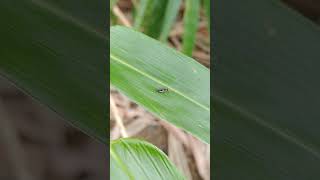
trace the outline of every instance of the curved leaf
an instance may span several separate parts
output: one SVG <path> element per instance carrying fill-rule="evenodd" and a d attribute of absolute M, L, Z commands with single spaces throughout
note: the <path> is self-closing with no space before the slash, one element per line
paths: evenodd
<path fill-rule="evenodd" d="M 153 145 L 143 141 L 132 139 L 119 139 L 111 142 L 110 150 L 111 160 L 111 179 L 132 180 L 136 179 L 137 180 L 183 180 L 185 179 L 181 174 L 168 159 L 166 155 L 163 152 Z"/>
<path fill-rule="evenodd" d="M 111 83 L 130 98 L 150 111 L 159 117 L 168 121 L 188 131 L 209 144 L 210 139 L 210 96 L 209 92 L 210 88 L 209 81 L 210 81 L 209 70 L 194 60 L 178 52 L 147 36 L 127 28 L 119 27 L 111 27 L 110 66 L 111 78 Z"/>
<path fill-rule="evenodd" d="M 108 83 L 106 61 L 107 57 L 106 50 L 108 43 L 103 29 L 106 18 L 103 10 L 98 8 L 107 7 L 107 3 L 95 1 L 85 2 L 74 1 L 36 0 L 21 0 L 17 1 L 7 0 L 0 0 L 0 22 L 2 25 L 0 31 L 1 38 L 0 59 L 0 73 L 16 84 L 17 86 L 61 115 L 88 134 L 95 137 L 105 143 L 109 143 L 108 139 L 107 126 L 107 83 Z"/>

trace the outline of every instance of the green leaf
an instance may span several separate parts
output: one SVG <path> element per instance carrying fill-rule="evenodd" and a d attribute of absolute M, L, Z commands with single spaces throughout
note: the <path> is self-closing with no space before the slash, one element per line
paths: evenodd
<path fill-rule="evenodd" d="M 137 9 L 136 15 L 134 21 L 134 28 L 138 30 L 141 28 L 144 18 L 147 9 L 149 4 L 153 1 L 150 0 L 140 0 L 139 5 Z"/>
<path fill-rule="evenodd" d="M 210 107 L 209 80 L 209 70 L 194 60 L 178 52 L 147 36 L 127 28 L 117 26 L 111 28 L 110 35 L 111 46 L 110 47 L 110 75 L 111 83 L 130 98 L 160 118 L 168 121 L 186 130 L 209 144 L 210 138 L 210 118 L 209 111 Z M 163 93 L 157 92 L 161 89 L 169 89 Z"/>
<path fill-rule="evenodd" d="M 171 29 L 176 19 L 181 4 L 181 0 L 168 0 L 166 7 L 166 8 L 163 21 L 162 24 L 162 28 L 160 32 L 160 36 L 159 39 L 160 41 L 165 42 L 167 39 Z"/>
<path fill-rule="evenodd" d="M 97 1 L 84 2 L 74 1 L 59 1 L 21 0 L 17 1 L 7 0 L 2 0 L 0 3 L 0 21 L 2 25 L 0 31 L 1 38 L 0 59 L 0 73 L 36 99 L 43 103 L 91 136 L 95 137 L 105 143 L 109 143 L 107 130 L 108 124 L 107 103 L 107 82 L 108 84 L 106 61 L 107 59 L 106 50 L 108 42 L 106 38 L 107 36 L 103 28 L 106 18 L 104 13 L 100 13 L 102 7 L 107 7 L 108 4 Z"/>
<path fill-rule="evenodd" d="M 196 37 L 196 33 L 198 28 L 198 24 L 200 12 L 200 0 L 186 0 L 186 4 L 184 16 L 184 28 L 183 39 L 182 52 L 189 56 L 192 56 L 192 53 L 195 46 Z"/>
<path fill-rule="evenodd" d="M 210 21 L 211 17 L 210 19 L 211 13 L 211 0 L 203 0 L 204 2 L 203 1 L 205 12 L 207 17 L 208 29 L 210 33 Z"/>
<path fill-rule="evenodd" d="M 153 145 L 143 141 L 132 139 L 119 139 L 111 142 L 110 152 L 111 160 L 111 179 L 132 180 L 168 180 L 183 180 L 185 179 L 181 174 L 169 160 L 167 156 L 163 152 Z"/>
<path fill-rule="evenodd" d="M 153 38 L 158 39 L 162 28 L 163 19 L 165 15 L 165 11 L 167 3 L 168 0 L 160 0 L 162 1 L 156 0 L 145 0 L 140 2 L 148 3 L 146 4 L 139 5 L 142 7 L 139 7 L 137 15 L 140 15 L 136 17 L 142 18 L 141 19 L 141 26 L 138 28 L 137 26 L 136 28 L 142 31 L 146 34 Z M 144 6 L 147 6 L 144 11 Z M 143 13 L 143 16 L 138 14 L 140 14 Z M 143 11 L 144 12 L 139 12 L 139 11 Z"/>
<path fill-rule="evenodd" d="M 215 45 L 216 58 L 214 72 L 214 106 L 216 123 L 214 127 L 214 146 L 213 173 L 214 179 L 277 180 L 299 180 L 303 179 L 318 180 L 320 176 L 320 133 L 319 129 L 320 121 L 319 107 L 320 103 L 319 95 L 320 89 L 319 79 L 320 73 L 319 69 L 320 65 L 320 28 L 302 16 L 286 7 L 278 1 L 262 0 L 225 0 L 221 1 L 214 1 Z"/>

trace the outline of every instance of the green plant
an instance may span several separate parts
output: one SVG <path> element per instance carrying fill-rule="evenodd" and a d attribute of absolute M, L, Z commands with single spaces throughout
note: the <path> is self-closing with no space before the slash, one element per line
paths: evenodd
<path fill-rule="evenodd" d="M 164 119 L 188 131 L 201 139 L 207 143 L 210 141 L 210 119 L 209 115 L 210 107 L 210 95 L 209 70 L 194 60 L 146 36 L 129 29 L 121 27 L 112 27 L 110 33 L 111 33 L 110 62 L 110 70 L 111 84 L 132 99 L 162 119 Z M 167 92 L 161 93 L 157 91 L 162 88 L 168 88 Z M 138 47 L 136 42 L 139 42 Z"/>
<path fill-rule="evenodd" d="M 173 50 L 154 40 L 144 35 L 129 29 L 121 27 L 111 27 L 110 65 L 111 73 L 111 84 L 136 102 L 155 114 L 162 119 L 164 119 L 188 131 L 208 143 L 210 142 L 210 111 L 209 92 L 210 88 L 209 83 L 209 70 L 190 58 Z M 162 93 L 157 91 L 162 88 L 167 88 L 168 90 Z M 139 46 L 135 43 L 139 41 Z M 116 162 L 111 161 L 111 164 Z M 158 55 L 156 58 L 154 54 Z"/>
<path fill-rule="evenodd" d="M 203 7 L 208 19 L 207 22 L 209 23 L 210 19 L 210 0 L 184 0 L 186 1 L 178 0 L 164 0 L 160 1 L 156 0 L 140 0 L 139 4 L 135 4 L 135 11 L 133 11 L 134 21 L 133 27 L 137 30 L 142 32 L 147 35 L 166 43 L 170 31 L 173 25 L 176 20 L 181 4 L 185 3 L 185 8 L 183 20 L 184 24 L 184 27 L 182 51 L 189 56 L 191 56 L 194 49 L 196 36 L 196 31 L 198 27 L 198 23 L 200 16 L 201 7 Z M 115 24 L 116 18 L 110 9 L 110 15 L 112 24 Z M 118 0 L 111 0 L 110 3 L 110 8 L 114 7 L 117 1 Z"/>
<path fill-rule="evenodd" d="M 180 5 L 182 1 L 164 1 L 140 0 L 139 5 L 135 4 L 134 21 L 134 30 L 118 26 L 111 27 L 110 34 L 110 74 L 111 84 L 134 101 L 160 118 L 186 130 L 207 143 L 210 143 L 210 95 L 209 70 L 191 58 L 168 47 L 155 39 L 166 42 L 170 30 L 177 16 Z M 185 32 L 183 38 L 183 52 L 188 55 L 192 54 L 199 15 L 200 7 L 200 1 L 187 1 L 187 6 L 186 15 L 184 19 L 185 25 Z M 110 176 L 122 174 L 127 174 L 137 179 L 148 179 L 146 175 L 141 177 L 135 173 L 141 171 L 148 172 L 149 166 L 143 166 L 139 167 L 135 166 L 130 163 L 136 164 L 139 158 L 121 159 L 119 155 L 111 160 L 111 164 L 124 164 L 129 162 L 130 165 L 117 169 Z M 129 155 L 136 156 L 146 156 L 152 159 L 157 157 L 147 151 L 137 155 L 133 149 Z M 155 173 L 152 178 L 167 179 L 176 179 L 166 175 L 164 172 L 162 177 Z M 156 169 L 163 169 L 163 162 L 152 167 Z M 172 171 L 173 165 L 165 171 Z M 137 30 L 143 31 L 146 35 L 137 32 Z M 158 91 L 165 88 L 163 92 Z M 113 16 L 114 23 L 116 18 Z"/>
<path fill-rule="evenodd" d="M 0 29 L 2 46 L 0 56 L 0 73 L 10 80 L 25 92 L 49 107 L 81 130 L 104 143 L 108 144 L 107 86 L 108 80 L 107 76 L 106 57 L 108 57 L 106 49 L 108 42 L 104 27 L 105 13 L 98 13 L 97 9 L 107 6 L 103 1 L 85 2 L 72 1 L 64 2 L 29 0 L 22 0 L 13 7 L 12 1 L 0 1 L 0 20 L 5 26 Z M 155 111 L 159 105 L 154 104 L 156 108 L 149 109 L 161 117 L 180 126 L 199 137 L 204 141 L 209 142 L 209 105 L 207 96 L 209 89 L 208 84 L 203 84 L 209 80 L 208 70 L 191 59 L 167 47 L 136 32 L 118 27 L 114 29 L 120 33 L 125 32 L 137 38 L 141 38 L 143 42 L 155 47 L 172 59 L 175 64 L 179 57 L 181 67 L 190 68 L 180 71 L 196 74 L 187 79 L 180 76 L 182 81 L 197 83 L 201 89 L 187 86 L 182 83 L 177 85 L 169 84 L 170 72 L 161 72 L 166 74 L 161 74 L 162 80 L 152 82 L 158 76 L 145 81 L 149 84 L 144 84 L 139 87 L 150 88 L 147 95 L 153 95 L 159 99 L 160 95 L 167 96 L 177 99 L 176 107 L 188 107 L 177 104 L 179 102 L 186 102 L 198 109 L 195 113 L 202 112 L 195 123 L 189 119 L 184 122 L 175 118 L 165 110 L 165 105 L 163 111 Z M 111 176 L 123 176 L 128 179 L 184 179 L 181 175 L 167 159 L 165 155 L 155 147 L 145 142 L 128 139 L 122 139 L 118 141 L 111 142 L 110 150 L 113 163 L 113 170 Z M 110 62 L 114 68 L 127 68 L 116 63 L 127 61 L 131 54 L 121 54 L 116 49 L 116 42 L 123 46 L 123 39 L 116 38 L 111 48 L 113 53 L 121 58 L 126 57 L 123 61 L 117 61 L 114 57 Z M 158 94 L 155 88 L 159 86 L 169 88 L 169 93 Z M 151 166 L 132 166 L 139 161 L 140 165 L 142 160 Z M 135 90 L 124 91 L 134 98 Z M 113 77 L 114 84 L 121 89 L 121 84 Z M 160 61 L 164 65 L 170 61 Z M 178 78 L 178 74 L 171 74 Z M 196 78 L 202 78 L 198 82 Z M 126 161 L 125 165 L 120 161 Z M 197 128 L 200 132 L 195 131 Z"/>

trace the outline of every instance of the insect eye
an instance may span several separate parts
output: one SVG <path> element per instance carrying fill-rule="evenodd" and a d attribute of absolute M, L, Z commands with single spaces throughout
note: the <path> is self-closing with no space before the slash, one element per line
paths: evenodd
<path fill-rule="evenodd" d="M 164 93 L 168 91 L 168 88 L 160 88 L 162 89 L 157 89 L 157 92 L 160 93 Z"/>

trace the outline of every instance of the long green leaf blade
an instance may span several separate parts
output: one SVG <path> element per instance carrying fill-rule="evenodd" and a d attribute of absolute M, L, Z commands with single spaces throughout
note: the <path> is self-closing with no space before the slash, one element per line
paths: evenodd
<path fill-rule="evenodd" d="M 110 152 L 111 158 L 111 179 L 132 180 L 171 180 L 183 180 L 185 179 L 181 174 L 168 159 L 168 157 L 160 150 L 156 147 L 146 142 L 138 140 L 132 139 L 120 139 L 115 141 L 111 142 Z"/>
<path fill-rule="evenodd" d="M 193 50 L 195 46 L 196 37 L 196 33 L 198 28 L 198 24 L 200 15 L 200 0 L 186 0 L 186 7 L 184 15 L 184 28 L 183 39 L 182 52 L 189 56 L 192 56 Z"/>
<path fill-rule="evenodd" d="M 210 21 L 211 17 L 211 0 L 203 0 L 204 2 L 203 1 L 204 7 L 204 9 L 206 14 L 208 26 L 209 33 L 210 31 L 210 25 L 211 19 Z"/>
<path fill-rule="evenodd" d="M 148 5 L 151 5 L 149 4 L 153 2 L 150 0 L 140 0 L 139 5 L 137 9 L 136 15 L 134 21 L 134 27 L 136 30 L 140 30 L 141 27 L 148 7 Z"/>
<path fill-rule="evenodd" d="M 133 30 L 122 27 L 111 27 L 111 34 L 110 59 L 111 83 L 117 88 L 133 100 L 147 109 L 159 117 L 168 121 L 188 131 L 209 144 L 210 138 L 210 117 L 209 113 L 210 105 L 209 70 L 194 60 L 166 46 L 161 43 Z M 168 92 L 160 93 L 159 90 L 168 88 Z"/>
<path fill-rule="evenodd" d="M 160 0 L 162 1 L 156 0 L 145 0 L 140 2 L 148 3 L 146 4 L 147 8 L 143 11 L 143 18 L 141 18 L 141 25 L 139 29 L 139 30 L 153 38 L 158 39 L 160 35 L 163 23 L 163 20 L 165 15 L 165 11 L 168 0 Z M 141 6 L 139 10 L 142 10 Z M 142 4 L 142 6 L 146 6 L 144 5 Z"/>
<path fill-rule="evenodd" d="M 162 24 L 162 28 L 160 32 L 160 36 L 159 39 L 160 41 L 165 42 L 167 39 L 174 22 L 175 22 L 177 15 L 179 11 L 180 6 L 182 1 L 180 0 L 168 0 L 166 7 L 166 8 L 163 21 Z"/>
<path fill-rule="evenodd" d="M 278 180 L 299 180 L 303 179 L 316 180 L 320 177 L 320 140 L 319 121 L 320 117 L 318 108 L 320 104 L 319 95 L 320 88 L 319 81 L 320 51 L 320 28 L 302 16 L 286 7 L 278 1 L 262 0 L 248 0 L 244 1 L 232 0 L 214 1 L 214 20 L 216 63 L 214 73 L 214 106 L 215 112 L 214 145 L 213 175 L 215 179 Z"/>
<path fill-rule="evenodd" d="M 0 61 L 0 73 L 16 84 L 20 88 L 58 113 L 88 134 L 95 137 L 105 143 L 108 143 L 107 122 L 107 97 L 106 50 L 107 46 L 106 33 L 101 33 L 103 30 L 101 25 L 106 16 L 100 11 L 96 11 L 98 7 L 107 7 L 106 3 L 95 2 L 85 3 L 87 2 L 63 1 L 59 2 L 55 1 L 25 0 L 18 1 L 4 0 L 0 2 L 0 21 L 2 25 L 0 31 L 1 38 Z"/>

